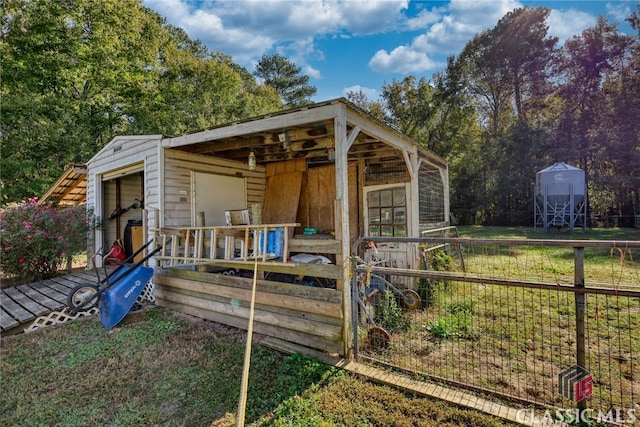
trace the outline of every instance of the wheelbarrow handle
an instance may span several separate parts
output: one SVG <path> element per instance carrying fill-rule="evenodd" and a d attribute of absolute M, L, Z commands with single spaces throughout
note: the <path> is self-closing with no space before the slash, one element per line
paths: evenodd
<path fill-rule="evenodd" d="M 156 254 L 164 247 L 160 245 L 142 259 L 132 266 L 128 267 L 127 271 L 119 275 L 116 279 L 111 282 L 108 280 L 125 265 L 119 267 L 113 272 L 108 276 L 107 276 L 103 282 L 106 285 L 104 289 L 108 288 L 114 285 L 148 260 Z M 138 252 L 147 247 L 153 240 L 151 240 L 141 248 Z"/>
<path fill-rule="evenodd" d="M 130 262 L 139 254 L 149 246 L 153 241 L 154 240 L 149 240 L 145 245 L 141 246 L 138 250 L 123 261 L 123 264 L 126 264 Z"/>

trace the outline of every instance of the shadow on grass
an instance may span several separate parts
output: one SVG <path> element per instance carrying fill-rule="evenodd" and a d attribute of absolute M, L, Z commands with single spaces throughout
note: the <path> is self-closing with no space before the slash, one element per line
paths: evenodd
<path fill-rule="evenodd" d="M 129 315 L 122 324 L 110 330 L 103 329 L 96 318 L 43 329 L 29 334 L 3 339 L 1 368 L 3 383 L 1 424 L 6 426 L 59 425 L 176 425 L 207 426 L 213 421 L 237 410 L 245 347 L 245 333 L 213 323 L 180 315 L 161 309 L 153 309 Z M 246 421 L 251 422 L 330 374 L 333 368 L 302 356 L 288 356 L 255 344 L 252 348 L 252 361 L 247 402 Z"/>
<path fill-rule="evenodd" d="M 29 334 L 3 338 L 0 361 L 3 389 L 0 395 L 0 426 L 64 425 L 137 426 L 204 426 L 227 427 L 235 425 L 246 343 L 246 332 L 159 308 L 154 308 L 127 316 L 121 324 L 110 330 L 103 329 L 96 318 L 41 329 Z M 301 426 L 402 425 L 441 426 L 445 425 L 490 426 L 510 425 L 493 417 L 446 403 L 404 395 L 400 391 L 367 382 L 338 369 L 300 355 L 287 355 L 255 344 L 252 349 L 245 420 L 248 426 Z"/>

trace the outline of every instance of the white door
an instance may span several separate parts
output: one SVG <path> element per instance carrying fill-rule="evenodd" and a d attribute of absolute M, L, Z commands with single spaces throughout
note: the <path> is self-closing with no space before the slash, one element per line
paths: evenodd
<path fill-rule="evenodd" d="M 199 212 L 204 212 L 205 226 L 226 226 L 225 210 L 247 209 L 246 194 L 246 185 L 245 178 L 195 172 L 192 174 L 192 195 L 193 199 L 192 224 L 196 225 L 196 218 Z"/>
<path fill-rule="evenodd" d="M 364 205 L 365 235 L 372 237 L 408 237 L 410 208 L 411 204 L 408 184 L 402 183 L 364 187 Z M 378 242 L 376 249 L 366 249 L 365 254 L 366 262 L 380 263 L 387 266 L 397 268 L 410 268 L 411 248 L 406 243 L 394 242 Z"/>

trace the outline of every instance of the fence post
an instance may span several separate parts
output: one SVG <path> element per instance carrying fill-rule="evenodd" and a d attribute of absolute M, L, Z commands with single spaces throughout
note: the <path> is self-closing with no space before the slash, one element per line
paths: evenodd
<path fill-rule="evenodd" d="M 585 317 L 586 295 L 584 292 L 574 292 L 575 304 L 576 328 L 576 364 L 586 369 L 585 328 Z M 582 289 L 585 287 L 584 265 L 584 247 L 574 247 L 574 287 Z M 577 403 L 577 407 L 580 412 L 580 420 L 582 415 L 587 408 L 587 402 L 585 398 Z"/>

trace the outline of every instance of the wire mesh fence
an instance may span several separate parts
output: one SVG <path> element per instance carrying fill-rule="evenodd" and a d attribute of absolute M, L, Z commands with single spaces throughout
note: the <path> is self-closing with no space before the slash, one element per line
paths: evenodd
<path fill-rule="evenodd" d="M 459 386 L 526 404 L 554 408 L 579 407 L 604 412 L 637 408 L 640 403 L 640 270 L 637 260 L 640 256 L 640 242 L 617 242 L 423 238 L 419 239 L 389 239 L 417 245 L 420 259 L 415 262 L 421 268 L 407 269 L 387 268 L 381 265 L 354 264 L 353 292 L 359 296 L 358 308 L 354 308 L 356 355 L 359 360 L 383 365 L 416 378 Z M 406 299 L 407 289 L 393 289 L 397 276 L 411 277 L 402 284 L 410 283 L 419 303 Z M 390 280 L 378 284 L 371 277 Z"/>

